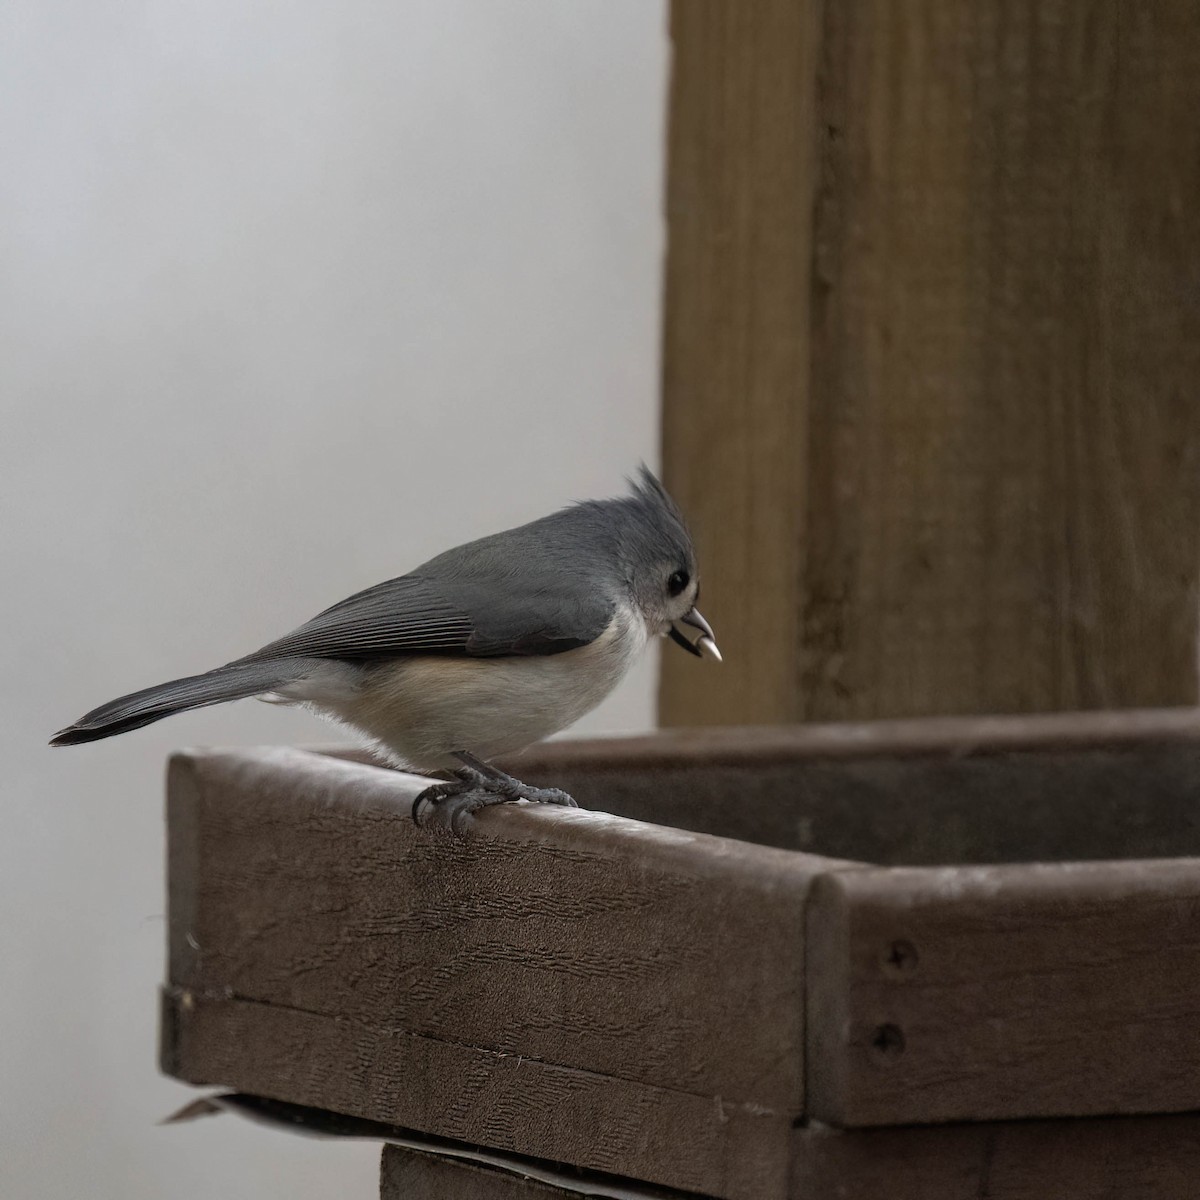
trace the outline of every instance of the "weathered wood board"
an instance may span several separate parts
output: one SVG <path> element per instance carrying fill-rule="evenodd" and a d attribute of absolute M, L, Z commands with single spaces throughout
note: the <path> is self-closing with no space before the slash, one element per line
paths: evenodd
<path fill-rule="evenodd" d="M 579 1193 L 477 1164 L 455 1161 L 410 1150 L 386 1147 L 381 1158 L 380 1200 L 579 1200 Z"/>
<path fill-rule="evenodd" d="M 380 1200 L 579 1200 L 583 1197 L 617 1200 L 694 1200 L 696 1194 L 663 1189 L 632 1181 L 600 1179 L 595 1176 L 580 1174 L 568 1182 L 551 1181 L 531 1163 L 532 1178 L 513 1171 L 402 1147 L 384 1146 L 381 1165 Z M 553 1171 L 554 1177 L 569 1179 L 569 1172 Z"/>
<path fill-rule="evenodd" d="M 671 5 L 673 56 L 669 118 L 666 211 L 669 243 L 664 275 L 663 382 L 663 464 L 667 482 L 689 516 L 699 550 L 705 613 L 713 610 L 725 658 L 719 682 L 681 654 L 664 653 L 660 713 L 668 724 L 785 722 L 803 717 L 796 686 L 804 617 L 795 592 L 803 570 L 803 541 L 798 528 L 805 487 L 804 451 L 812 278 L 812 214 L 817 176 L 817 62 L 821 6 L 804 0 L 757 0 L 752 4 L 688 0 Z"/>
<path fill-rule="evenodd" d="M 986 1123 L 845 1132 L 813 1124 L 795 1132 L 791 1185 L 780 1200 L 1195 1200 L 1200 1172 L 1200 1117 L 1188 1115 L 1154 1117 Z M 382 1159 L 382 1200 L 571 1200 L 581 1194 L 387 1146 Z"/>
<path fill-rule="evenodd" d="M 891 1125 L 956 1120 L 1184 1111 L 1200 1105 L 1200 858 L 1153 861 L 911 869 L 866 868 L 825 875 L 814 886 L 808 909 L 808 1111 L 822 1120 L 842 1126 Z"/>
<path fill-rule="evenodd" d="M 1200 1179 L 1200 1116 L 1192 1115 L 980 1123 L 845 1131 L 815 1125 L 797 1132 L 794 1165 L 788 1200 L 1112 1200 L 1195 1200 Z"/>
<path fill-rule="evenodd" d="M 423 781 L 390 771 L 291 750 L 184 754 L 173 761 L 170 780 L 170 963 L 164 1026 L 164 1067 L 181 1077 L 336 1110 L 507 1150 L 696 1190 L 720 1180 L 730 1196 L 757 1196 L 783 1178 L 789 1122 L 803 1108 L 803 897 L 822 860 L 596 814 L 509 807 L 487 811 L 467 841 L 414 829 L 408 810 Z"/>
<path fill-rule="evenodd" d="M 1200 1171 L 1200 1113 L 1122 1118 L 1089 1118 L 893 1127 L 867 1130 L 842 1130 L 811 1121 L 799 1124 L 792 1135 L 792 1166 L 786 1190 L 770 1193 L 764 1200 L 1025 1200 L 1193 1200 Z M 382 1141 L 381 1189 L 384 1200 L 515 1200 L 585 1196 L 615 1200 L 702 1200 L 699 1193 L 683 1193 L 632 1180 L 462 1145 L 392 1126 L 241 1094 L 204 1097 L 176 1115 L 175 1121 L 229 1110 L 276 1127 L 325 1136 Z"/>
<path fill-rule="evenodd" d="M 163 1067 L 178 1077 L 333 1110 L 476 1145 L 725 1200 L 782 1198 L 820 1121 L 865 1134 L 874 1126 L 1200 1110 L 1200 855 L 1085 862 L 1036 861 L 1071 845 L 1112 853 L 1146 843 L 1195 849 L 1200 747 L 1195 714 L 1177 712 L 948 721 L 688 734 L 539 748 L 514 764 L 525 777 L 569 785 L 585 803 L 660 819 L 656 825 L 598 812 L 505 806 L 481 814 L 464 840 L 415 829 L 407 811 L 423 780 L 347 759 L 291 750 L 190 753 L 173 761 L 169 796 L 170 959 L 164 998 Z M 1016 847 L 1028 863 L 890 866 L 754 844 L 756 837 L 815 850 L 887 845 L 891 830 L 897 846 L 934 863 L 968 846 L 985 861 Z M 813 1144 L 806 1177 L 818 1178 L 853 1145 L 890 1146 L 869 1141 Z M 744 841 L 670 828 L 668 822 L 739 831 Z M 964 1165 L 984 1144 L 967 1138 Z"/>
<path fill-rule="evenodd" d="M 705 603 L 727 657 L 720 684 L 684 655 L 664 653 L 660 714 L 665 724 L 758 723 L 1196 703 L 1200 504 L 1200 284 L 1200 122 L 1200 29 L 1193 0 L 1044 0 L 1032 5 L 999 0 L 681 0 L 673 4 L 663 374 L 663 471 L 696 531 Z"/>
<path fill-rule="evenodd" d="M 781 727 L 668 731 L 652 737 L 549 742 L 509 761 L 510 769 L 533 782 L 555 782 L 571 790 L 585 804 L 635 818 L 786 848 L 879 864 L 922 865 L 1200 856 L 1200 711 L 1179 709 L 1018 717 L 971 717 Z"/>
<path fill-rule="evenodd" d="M 1195 1200 L 1200 1172 L 1200 1117 L 1192 1114 L 1130 1118 L 1001 1122 L 847 1131 L 812 1124 L 796 1131 L 790 1188 L 776 1200 L 1081 1200 Z M 387 1146 L 382 1157 L 382 1200 L 570 1200 L 579 1193 Z"/>

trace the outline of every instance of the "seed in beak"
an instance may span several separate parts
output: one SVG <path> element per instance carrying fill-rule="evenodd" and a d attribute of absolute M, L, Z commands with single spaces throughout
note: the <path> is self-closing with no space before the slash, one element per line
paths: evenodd
<path fill-rule="evenodd" d="M 716 644 L 713 630 L 703 616 L 694 608 L 672 623 L 669 635 L 680 647 L 697 656 L 709 655 L 720 662 L 722 657 Z"/>

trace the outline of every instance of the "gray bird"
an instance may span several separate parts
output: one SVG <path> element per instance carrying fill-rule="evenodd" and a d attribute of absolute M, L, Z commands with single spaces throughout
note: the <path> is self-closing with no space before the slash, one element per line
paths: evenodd
<path fill-rule="evenodd" d="M 680 512 L 658 480 L 643 465 L 625 497 L 576 504 L 531 523 L 453 548 L 404 575 L 357 593 L 262 649 L 200 675 L 175 680 L 112 700 L 54 736 L 52 746 L 78 744 L 130 731 L 184 710 L 252 696 L 305 707 L 360 731 L 396 766 L 450 777 L 423 792 L 412 809 L 418 823 L 425 804 L 434 823 L 460 829 L 461 818 L 493 803 L 520 800 L 575 806 L 565 791 L 530 787 L 488 764 L 492 757 L 522 748 L 572 724 L 609 694 L 653 637 L 666 635 L 690 653 L 720 658 L 712 629 L 695 607 L 699 588 L 694 548 Z"/>

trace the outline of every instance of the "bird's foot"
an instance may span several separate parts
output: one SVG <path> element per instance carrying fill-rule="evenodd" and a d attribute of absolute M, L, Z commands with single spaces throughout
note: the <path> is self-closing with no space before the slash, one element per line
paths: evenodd
<path fill-rule="evenodd" d="M 468 821 L 475 813 L 491 805 L 508 802 L 510 797 L 501 795 L 490 789 L 483 779 L 460 776 L 453 781 L 432 785 L 417 796 L 412 806 L 412 818 L 417 827 L 439 829 L 461 835 L 465 833 Z"/>
<path fill-rule="evenodd" d="M 455 772 L 456 778 L 451 781 L 433 785 L 420 793 L 413 803 L 412 816 L 417 827 L 438 828 L 461 835 L 465 832 L 471 817 L 484 808 L 497 804 L 526 800 L 531 802 L 577 808 L 576 802 L 567 792 L 554 788 L 540 788 L 527 785 L 497 769 L 481 766 L 465 765 Z"/>

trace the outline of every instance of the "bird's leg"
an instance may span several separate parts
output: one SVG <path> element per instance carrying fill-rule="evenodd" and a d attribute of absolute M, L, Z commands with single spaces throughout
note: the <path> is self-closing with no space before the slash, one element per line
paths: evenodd
<path fill-rule="evenodd" d="M 442 828 L 457 833 L 464 833 L 466 820 L 475 813 L 488 806 L 524 799 L 532 802 L 577 807 L 575 800 L 565 792 L 552 788 L 537 788 L 527 785 L 465 752 L 455 752 L 454 756 L 464 765 L 454 771 L 454 780 L 433 785 L 421 792 L 413 803 L 412 816 L 416 825 Z M 428 805 L 427 814 L 421 811 Z"/>

